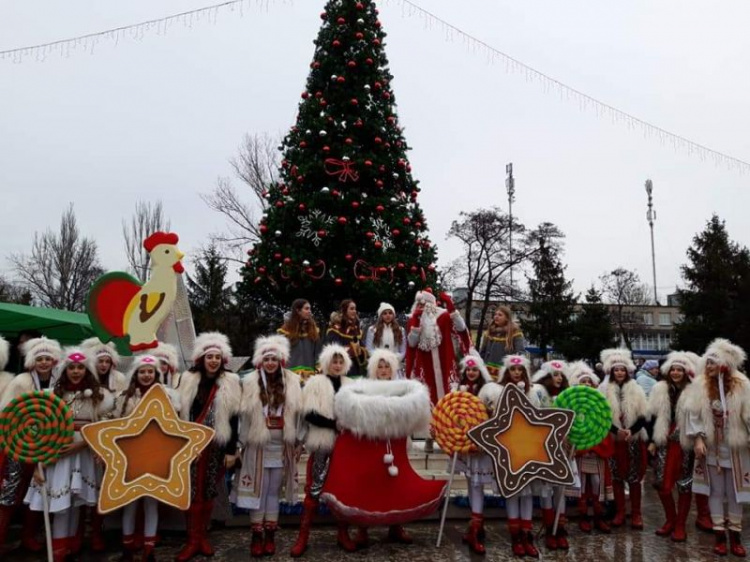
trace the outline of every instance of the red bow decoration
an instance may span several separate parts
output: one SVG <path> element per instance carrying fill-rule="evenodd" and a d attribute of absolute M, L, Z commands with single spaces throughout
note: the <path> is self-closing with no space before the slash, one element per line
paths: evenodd
<path fill-rule="evenodd" d="M 359 177 L 359 173 L 354 169 L 354 165 L 351 161 L 338 160 L 333 158 L 329 158 L 324 161 L 325 173 L 331 176 L 337 176 L 339 182 L 345 182 L 351 179 L 353 181 L 358 181 Z"/>
<path fill-rule="evenodd" d="M 386 268 L 373 267 L 364 260 L 356 260 L 354 267 L 355 278 L 359 280 L 368 280 L 375 281 L 386 280 L 390 283 L 392 283 L 394 279 L 394 267 Z M 386 279 L 389 273 L 390 278 Z M 386 269 L 386 271 L 381 271 L 381 269 Z"/>
<path fill-rule="evenodd" d="M 319 280 L 323 278 L 326 272 L 326 264 L 324 260 L 318 259 L 315 263 L 309 266 L 303 266 L 301 265 L 297 267 L 293 266 L 282 267 L 279 274 L 280 274 L 281 278 L 287 281 L 291 279 L 292 275 L 289 275 L 285 272 L 293 268 L 301 270 L 300 271 L 301 276 L 307 276 L 315 280 Z"/>

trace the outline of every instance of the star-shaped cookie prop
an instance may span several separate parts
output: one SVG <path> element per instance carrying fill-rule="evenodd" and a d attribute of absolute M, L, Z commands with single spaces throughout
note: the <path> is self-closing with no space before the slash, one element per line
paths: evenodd
<path fill-rule="evenodd" d="M 468 431 L 469 438 L 492 458 L 500 494 L 505 497 L 512 497 L 534 480 L 541 480 L 560 485 L 571 485 L 576 481 L 563 445 L 576 415 L 572 411 L 558 408 L 536 408 L 519 387 L 508 383 L 498 403 L 494 416 L 487 421 L 477 425 Z"/>
<path fill-rule="evenodd" d="M 82 428 L 82 435 L 93 451 L 104 461 L 105 469 L 98 504 L 99 512 L 103 514 L 116 510 L 142 497 L 149 497 L 185 511 L 191 503 L 190 465 L 213 439 L 214 430 L 200 424 L 184 421 L 179 418 L 163 386 L 157 383 L 149 389 L 129 416 L 114 420 L 92 423 Z"/>

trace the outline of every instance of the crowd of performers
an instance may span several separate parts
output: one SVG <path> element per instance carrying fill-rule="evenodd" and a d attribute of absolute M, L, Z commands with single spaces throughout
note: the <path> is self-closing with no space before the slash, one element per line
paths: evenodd
<path fill-rule="evenodd" d="M 317 327 L 308 301 L 297 299 L 278 334 L 256 339 L 251 371 L 241 377 L 226 368 L 233 354 L 226 336 L 214 331 L 197 336 L 188 369 L 180 374 L 177 351 L 166 343 L 134 358 L 126 375 L 117 370 L 121 360 L 113 347 L 92 339 L 64 350 L 56 341 L 42 337 L 27 340 L 22 347 L 25 371 L 15 376 L 0 372 L 0 409 L 25 392 L 47 390 L 63 398 L 75 416 L 75 440 L 42 473 L 33 466 L 0 456 L 0 549 L 5 545 L 11 516 L 22 509 L 21 545 L 29 551 L 41 551 L 42 486 L 49 497 L 55 562 L 67 561 L 81 550 L 87 509 L 91 550 L 104 550 L 101 516 L 95 510 L 103 470 L 80 435 L 80 428 L 90 422 L 127 416 L 153 384 L 163 384 L 180 417 L 215 429 L 213 441 L 191 467 L 191 504 L 186 514 L 187 542 L 175 560 L 184 561 L 214 553 L 208 534 L 214 502 L 225 483 L 225 470 L 235 471 L 230 500 L 251 513 L 251 556 L 274 555 L 281 500 L 296 501 L 297 463 L 303 450 L 309 454 L 299 532 L 290 554 L 297 558 L 305 553 L 339 429 L 334 408 L 337 392 L 360 375 L 378 380 L 417 379 L 428 386 L 433 404 L 450 391 L 461 390 L 475 394 L 492 414 L 507 384 L 519 386 L 537 408 L 553 407 L 555 397 L 569 386 L 584 385 L 601 390 L 612 408 L 612 425 L 608 438 L 592 449 L 575 451 L 576 486 L 562 487 L 536 481 L 505 501 L 512 554 L 537 558 L 532 518 L 535 496 L 538 500 L 547 550 L 569 549 L 564 497 L 577 497 L 579 531 L 607 533 L 626 524 L 628 491 L 631 529 L 642 530 L 641 499 L 649 457 L 654 467 L 654 484 L 664 509 L 665 521 L 655 534 L 685 542 L 688 516 L 694 497 L 697 510 L 696 527 L 715 534 L 714 553 L 746 556 L 741 540 L 742 504 L 750 501 L 750 464 L 748 444 L 750 424 L 750 382 L 740 370 L 746 353 L 726 340 L 715 340 L 702 356 L 674 351 L 663 362 L 662 377 L 648 397 L 634 379 L 635 366 L 628 349 L 602 350 L 603 380 L 584 362 L 548 361 L 535 372 L 523 354 L 523 337 L 507 308 L 499 307 L 479 353 L 472 346 L 468 331 L 448 295 L 440 295 L 443 308 L 430 292 L 418 292 L 407 326 L 399 326 L 393 306 L 381 304 L 375 324 L 362 333 L 355 303 L 347 299 L 333 316 L 326 335 Z M 492 461 L 484 452 L 460 455 L 457 468 L 466 478 L 471 514 L 464 541 L 473 553 L 485 554 L 484 489 L 496 487 Z M 142 499 L 121 510 L 123 560 L 155 560 L 160 513 L 155 500 Z M 338 523 L 336 538 L 342 549 L 353 552 L 369 545 L 368 528 Z M 387 539 L 408 545 L 413 540 L 401 525 L 390 526 Z M 9 344 L 0 337 L 0 371 L 7 364 Z M 607 501 L 614 501 L 613 518 L 604 507 Z M 555 526 L 558 505 L 563 513 Z"/>

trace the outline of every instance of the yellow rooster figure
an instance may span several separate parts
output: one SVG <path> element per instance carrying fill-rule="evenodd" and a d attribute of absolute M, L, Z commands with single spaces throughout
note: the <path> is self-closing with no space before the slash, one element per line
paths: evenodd
<path fill-rule="evenodd" d="M 174 233 L 156 232 L 148 237 L 142 244 L 150 256 L 151 276 L 145 284 L 125 272 L 110 272 L 98 278 L 88 295 L 87 312 L 95 332 L 102 342 L 113 341 L 121 354 L 128 355 L 158 346 L 156 332 L 169 313 L 176 297 L 177 276 L 185 271 L 181 262 L 184 255 L 177 246 L 180 237 Z"/>

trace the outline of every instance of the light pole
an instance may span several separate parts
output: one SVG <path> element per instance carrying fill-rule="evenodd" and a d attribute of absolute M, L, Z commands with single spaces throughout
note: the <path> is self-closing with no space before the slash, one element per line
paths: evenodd
<path fill-rule="evenodd" d="M 509 234 L 508 234 L 510 270 L 510 300 L 513 301 L 513 244 L 513 234 L 512 229 L 513 223 L 512 204 L 515 198 L 515 189 L 513 173 L 513 164 L 509 162 L 506 166 L 506 187 L 508 198 L 509 220 Z"/>
<path fill-rule="evenodd" d="M 656 213 L 653 209 L 653 203 L 652 198 L 653 186 L 652 182 L 649 178 L 645 183 L 645 187 L 648 198 L 648 209 L 646 217 L 650 227 L 651 242 L 652 264 L 653 280 L 654 300 L 655 304 L 658 304 L 657 286 L 656 279 L 655 251 L 654 238 L 654 223 L 656 219 Z"/>

